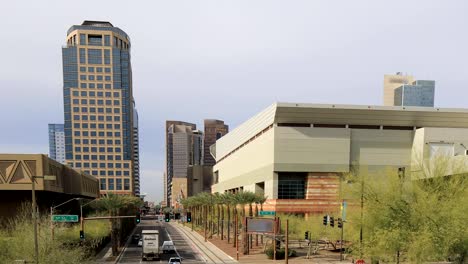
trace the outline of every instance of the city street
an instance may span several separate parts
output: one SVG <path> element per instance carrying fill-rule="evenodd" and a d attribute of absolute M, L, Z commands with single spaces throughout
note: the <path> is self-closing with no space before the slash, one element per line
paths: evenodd
<path fill-rule="evenodd" d="M 170 257 L 175 257 L 179 256 L 183 258 L 183 263 L 205 263 L 202 257 L 195 253 L 192 243 L 175 228 L 169 224 L 149 217 L 143 217 L 141 222 L 137 227 L 134 234 L 141 234 L 142 230 L 159 230 L 159 246 L 162 246 L 163 242 L 166 241 L 172 240 L 176 248 L 176 253 L 167 254 L 162 254 L 160 260 L 154 261 L 142 261 L 141 259 L 142 247 L 138 247 L 138 241 L 133 241 L 131 236 L 130 239 L 130 243 L 128 243 L 118 263 L 167 263 Z"/>

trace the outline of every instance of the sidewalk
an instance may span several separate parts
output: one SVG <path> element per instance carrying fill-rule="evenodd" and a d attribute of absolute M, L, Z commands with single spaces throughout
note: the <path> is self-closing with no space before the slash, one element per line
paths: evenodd
<path fill-rule="evenodd" d="M 215 235 L 211 239 L 207 238 L 209 242 L 204 242 L 204 236 L 195 231 L 192 232 L 190 227 L 184 226 L 180 223 L 170 223 L 175 227 L 191 234 L 197 238 L 196 246 L 199 244 L 208 244 L 211 250 L 212 251 L 225 256 L 230 256 L 231 263 L 237 262 L 236 260 L 236 248 L 232 246 L 232 239 L 229 245 L 226 240 L 222 240 Z M 339 254 L 326 252 L 328 253 L 318 255 L 314 255 L 307 259 L 303 256 L 295 257 L 289 259 L 288 263 L 296 263 L 300 264 L 305 263 L 318 263 L 353 263 L 349 260 L 339 261 Z M 251 250 L 251 255 L 244 255 L 239 251 L 239 259 L 238 263 L 252 264 L 259 263 L 269 263 L 267 264 L 285 263 L 285 260 L 275 260 L 268 259 L 266 255 L 262 251 L 264 247 L 260 245 Z"/>
<path fill-rule="evenodd" d="M 191 228 L 182 225 L 179 223 L 175 223 L 171 222 L 170 224 L 177 229 L 189 239 L 193 242 L 193 246 L 197 249 L 200 256 L 205 259 L 206 263 L 239 263 L 235 259 L 227 254 L 212 243 L 208 241 L 206 242 L 204 241 L 204 237 L 199 234 L 198 232 L 194 231 L 192 233 Z"/>

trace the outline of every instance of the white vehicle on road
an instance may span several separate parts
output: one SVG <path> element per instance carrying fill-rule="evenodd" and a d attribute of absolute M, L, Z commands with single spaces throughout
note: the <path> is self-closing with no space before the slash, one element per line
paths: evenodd
<path fill-rule="evenodd" d="M 142 260 L 151 260 L 155 259 L 159 260 L 160 258 L 159 243 L 159 231 L 157 230 L 143 230 L 142 233 Z"/>
<path fill-rule="evenodd" d="M 161 249 L 163 253 L 170 253 L 175 252 L 175 247 L 173 241 L 164 241 L 162 246 Z"/>
<path fill-rule="evenodd" d="M 181 258 L 177 257 L 171 257 L 169 260 L 168 264 L 181 264 L 182 260 Z"/>

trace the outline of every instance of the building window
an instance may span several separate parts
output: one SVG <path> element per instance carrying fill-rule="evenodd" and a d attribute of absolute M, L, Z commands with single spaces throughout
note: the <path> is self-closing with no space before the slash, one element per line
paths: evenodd
<path fill-rule="evenodd" d="M 102 46 L 102 35 L 88 35 L 88 45 L 98 46 Z"/>
<path fill-rule="evenodd" d="M 124 190 L 130 190 L 130 180 L 128 179 L 124 179 Z"/>
<path fill-rule="evenodd" d="M 89 85 L 89 89 L 90 88 L 94 89 L 95 88 L 95 84 L 94 83 L 90 83 Z"/>
<path fill-rule="evenodd" d="M 106 190 L 106 179 L 100 179 L 100 189 L 102 190 Z M 105 174 L 105 171 L 101 171 L 102 174 L 104 172 Z"/>
<path fill-rule="evenodd" d="M 110 50 L 106 49 L 105 51 L 104 49 L 104 63 L 107 65 L 111 64 L 110 63 Z"/>
<path fill-rule="evenodd" d="M 109 186 L 109 190 L 114 190 L 114 179 L 108 179 Z"/>
<path fill-rule="evenodd" d="M 88 64 L 102 64 L 102 50 L 98 49 L 88 49 Z"/>
<path fill-rule="evenodd" d="M 86 34 L 80 34 L 80 45 L 86 45 Z"/>
<path fill-rule="evenodd" d="M 102 73 L 103 70 L 102 67 L 97 67 L 96 70 L 98 73 Z"/>
<path fill-rule="evenodd" d="M 118 190 L 122 190 L 122 179 L 116 179 L 116 189 Z"/>
<path fill-rule="evenodd" d="M 279 179 L 278 184 L 278 199 L 305 199 L 305 185 L 306 173 L 282 173 L 280 172 L 278 176 Z"/>
<path fill-rule="evenodd" d="M 80 62 L 81 64 L 85 64 L 86 63 L 86 59 L 85 54 L 86 56 L 86 50 L 84 48 L 80 48 L 79 52 L 80 58 Z"/>
<path fill-rule="evenodd" d="M 106 46 L 110 46 L 110 35 L 104 35 L 104 45 Z"/>

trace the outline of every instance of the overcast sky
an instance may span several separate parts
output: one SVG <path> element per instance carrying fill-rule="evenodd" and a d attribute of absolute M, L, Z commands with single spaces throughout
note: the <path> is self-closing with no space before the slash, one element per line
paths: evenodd
<path fill-rule="evenodd" d="M 468 1 L 395 0 L 389 1 L 326 0 L 204 1 L 92 1 L 82 0 L 77 1 L 3 1 L 0 10 L 0 49 L 2 53 L 0 67 L 0 153 L 48 153 L 47 123 L 63 123 L 62 65 L 61 47 L 65 42 L 67 28 L 84 20 L 106 20 L 130 34 L 132 46 L 133 88 L 140 117 L 140 144 L 142 191 L 148 193 L 149 200 L 160 200 L 162 196 L 162 176 L 164 169 L 164 123 L 166 119 L 180 120 L 202 124 L 205 118 L 223 119 L 232 129 L 275 101 L 288 102 L 361 104 L 382 104 L 383 75 L 399 71 L 414 75 L 418 79 L 436 80 L 436 106 L 467 108 L 468 89 Z"/>

